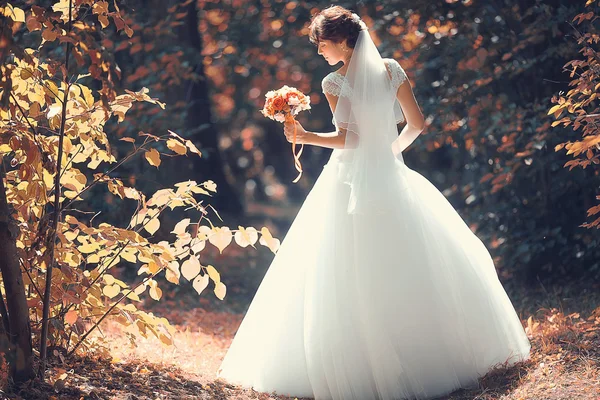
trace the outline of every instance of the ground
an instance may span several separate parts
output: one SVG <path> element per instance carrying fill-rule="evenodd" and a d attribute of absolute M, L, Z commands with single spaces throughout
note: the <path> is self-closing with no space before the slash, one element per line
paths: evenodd
<path fill-rule="evenodd" d="M 12 389 L 5 395 L 9 398 L 40 399 L 213 399 L 260 400 L 289 398 L 236 387 L 216 378 L 216 372 L 229 346 L 268 264 L 263 261 L 269 257 L 262 252 L 260 257 L 248 259 L 241 252 L 239 257 L 216 259 L 214 265 L 221 265 L 222 280 L 229 284 L 227 297 L 221 303 L 210 291 L 198 296 L 185 284 L 165 293 L 165 298 L 159 302 L 146 303 L 145 307 L 156 314 L 167 317 L 176 328 L 174 346 L 166 347 L 154 338 L 139 338 L 134 348 L 122 334 L 122 328 L 118 323 L 109 322 L 102 325 L 101 334 L 110 345 L 112 359 L 78 358 L 63 361 L 57 358 L 53 359 L 47 384 L 35 381 L 26 386 Z M 458 391 L 443 399 L 452 400 L 589 399 L 600 400 L 600 283 L 567 284 L 548 287 L 538 284 L 531 287 L 512 287 L 508 281 L 506 287 L 521 318 L 532 343 L 532 355 L 529 361 L 510 368 L 498 368 L 482 378 L 478 389 Z"/>

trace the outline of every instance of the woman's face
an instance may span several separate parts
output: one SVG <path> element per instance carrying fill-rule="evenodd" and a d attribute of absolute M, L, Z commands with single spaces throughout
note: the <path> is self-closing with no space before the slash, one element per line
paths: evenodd
<path fill-rule="evenodd" d="M 340 62 L 345 62 L 345 59 L 349 52 L 343 52 L 342 48 L 346 47 L 345 41 L 341 43 L 336 43 L 329 40 L 320 40 L 318 44 L 318 54 L 323 56 L 330 65 L 334 65 Z"/>

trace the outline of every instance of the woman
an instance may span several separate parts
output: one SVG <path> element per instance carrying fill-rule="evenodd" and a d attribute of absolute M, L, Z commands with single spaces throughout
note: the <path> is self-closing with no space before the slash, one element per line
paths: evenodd
<path fill-rule="evenodd" d="M 325 77 L 321 85 L 334 115 L 335 133 L 313 133 L 296 124 L 297 142 L 335 149 L 295 219 L 256 294 L 219 371 L 220 378 L 264 392 L 319 399 L 425 399 L 443 395 L 461 387 L 477 386 L 478 378 L 498 364 L 509 365 L 528 358 L 530 345 L 517 315 L 499 280 L 490 254 L 441 193 L 430 182 L 404 164 L 401 153 L 421 132 L 425 123 L 405 73 L 396 60 L 382 59 L 359 16 L 337 5 L 320 12 L 311 22 L 310 37 L 330 66 L 342 61 L 343 67 Z M 284 126 L 289 141 L 295 126 Z M 398 137 L 397 122 L 407 121 Z"/>

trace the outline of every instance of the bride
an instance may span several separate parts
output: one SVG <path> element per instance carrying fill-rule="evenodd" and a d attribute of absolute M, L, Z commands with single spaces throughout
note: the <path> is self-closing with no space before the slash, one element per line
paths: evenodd
<path fill-rule="evenodd" d="M 339 6 L 323 9 L 310 24 L 310 38 L 318 47 L 318 52 L 331 66 L 343 61 L 343 67 L 323 78 L 322 87 L 331 108 L 336 131 L 331 133 L 311 133 L 296 123 L 297 142 L 335 149 L 302 206 L 262 282 L 219 369 L 218 377 L 258 391 L 298 397 L 348 400 L 433 398 L 478 383 L 478 378 L 497 365 L 510 365 L 529 358 L 530 345 L 516 313 L 499 280 L 490 254 L 441 193 L 426 178 L 404 165 L 402 152 L 422 132 L 424 120 L 404 71 L 394 59 L 382 59 L 360 17 Z M 291 140 L 294 125 L 285 125 L 286 136 Z M 399 136 L 397 123 L 407 122 Z"/>

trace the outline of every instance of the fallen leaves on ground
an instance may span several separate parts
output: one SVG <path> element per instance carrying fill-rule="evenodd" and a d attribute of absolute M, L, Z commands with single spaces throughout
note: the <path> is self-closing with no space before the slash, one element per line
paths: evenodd
<path fill-rule="evenodd" d="M 176 292 L 165 293 L 163 301 L 146 303 L 146 310 L 168 318 L 176 329 L 173 347 L 167 347 L 155 338 L 138 338 L 132 348 L 119 323 L 109 322 L 102 325 L 99 335 L 111 348 L 112 360 L 88 358 L 82 359 L 69 359 L 63 364 L 59 358 L 51 360 L 50 377 L 45 385 L 37 380 L 27 386 L 12 391 L 8 398 L 43 399 L 112 399 L 135 400 L 179 399 L 242 400 L 254 399 L 293 400 L 293 398 L 258 392 L 232 385 L 216 378 L 216 372 L 243 318 L 243 314 L 261 280 L 250 276 L 262 276 L 265 270 L 258 270 L 249 275 L 242 262 L 221 268 L 223 277 L 227 277 L 231 290 L 223 302 L 208 296 L 196 296 L 193 288 L 180 287 Z M 557 400 L 561 399 L 596 400 L 600 399 L 600 288 L 593 284 L 587 288 L 564 285 L 548 291 L 545 287 L 511 289 L 511 296 L 532 343 L 531 359 L 514 367 L 495 369 L 481 379 L 479 389 L 461 390 L 441 399 L 450 400 L 510 400 L 533 399 Z"/>

